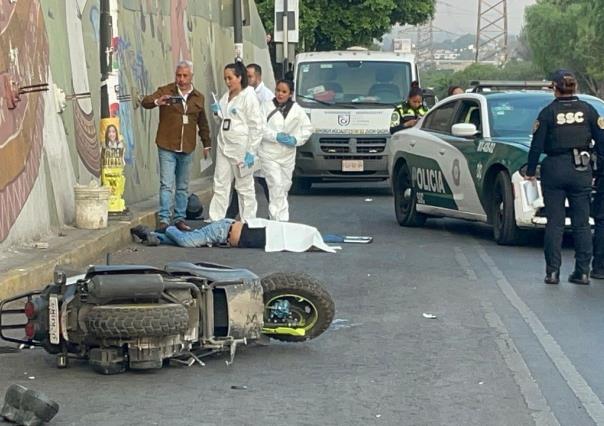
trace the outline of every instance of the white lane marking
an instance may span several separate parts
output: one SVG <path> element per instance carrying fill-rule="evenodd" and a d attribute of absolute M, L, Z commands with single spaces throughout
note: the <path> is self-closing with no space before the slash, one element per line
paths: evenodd
<path fill-rule="evenodd" d="M 474 270 L 473 270 L 469 261 L 463 252 L 461 248 L 456 246 L 454 248 L 455 254 L 455 258 L 458 264 L 462 269 L 467 276 L 468 280 L 473 281 L 477 281 L 477 276 Z"/>
<path fill-rule="evenodd" d="M 525 401 L 531 413 L 532 418 L 537 426 L 559 426 L 559 423 L 543 395 L 539 386 L 536 382 L 522 356 L 515 345 L 514 342 L 507 329 L 491 304 L 487 302 L 482 304 L 485 312 L 485 319 L 490 327 L 496 330 L 498 335 L 495 339 L 500 353 L 504 360 L 508 368 L 512 372 L 515 382 L 519 387 Z"/>
<path fill-rule="evenodd" d="M 540 387 L 534 379 L 526 363 L 517 348 L 508 330 L 490 302 L 486 302 L 482 304 L 486 322 L 491 328 L 495 329 L 498 335 L 495 339 L 499 352 L 508 368 L 512 373 L 515 382 L 518 386 L 534 421 L 536 426 L 559 426 L 559 423 L 552 411 L 541 391 Z M 460 247 L 454 247 L 456 261 L 466 274 L 470 281 L 477 281 L 477 275 L 463 251 Z"/>
<path fill-rule="evenodd" d="M 481 258 L 496 279 L 496 283 L 502 292 L 519 313 L 535 335 L 563 378 L 595 423 L 604 425 L 604 405 L 586 381 L 577 370 L 555 339 L 551 335 L 536 315 L 522 300 L 515 291 L 502 272 L 495 264 L 483 247 L 478 245 L 477 249 Z"/>

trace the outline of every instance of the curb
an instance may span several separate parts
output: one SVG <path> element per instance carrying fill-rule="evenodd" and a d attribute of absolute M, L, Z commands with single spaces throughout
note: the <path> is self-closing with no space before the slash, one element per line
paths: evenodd
<path fill-rule="evenodd" d="M 132 220 L 126 221 L 109 222 L 109 226 L 104 229 L 87 232 L 83 235 L 75 238 L 69 245 L 69 249 L 65 250 L 65 246 L 52 248 L 47 251 L 43 259 L 38 258 L 21 263 L 18 267 L 0 274 L 0 300 L 22 293 L 40 289 L 52 282 L 56 265 L 66 265 L 70 268 L 84 268 L 104 255 L 119 250 L 132 242 L 130 228 L 139 224 L 143 224 L 152 227 L 156 227 L 156 210 L 147 208 L 139 211 L 132 211 Z M 196 190 L 192 187 L 192 192 L 196 193 L 201 198 L 211 193 L 211 189 Z"/>

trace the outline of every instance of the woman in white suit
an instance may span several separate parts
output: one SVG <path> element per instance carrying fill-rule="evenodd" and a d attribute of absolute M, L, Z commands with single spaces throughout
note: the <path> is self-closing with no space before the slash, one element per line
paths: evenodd
<path fill-rule="evenodd" d="M 266 180 L 269 191 L 269 211 L 270 219 L 280 221 L 289 221 L 289 208 L 287 198 L 288 192 L 292 184 L 292 177 L 295 165 L 296 147 L 304 144 L 311 135 L 313 130 L 309 118 L 302 108 L 292 100 L 293 90 L 293 82 L 286 80 L 279 80 L 276 85 L 275 96 L 273 100 L 263 104 L 263 110 L 266 120 L 263 136 L 258 152 L 261 170 Z"/>

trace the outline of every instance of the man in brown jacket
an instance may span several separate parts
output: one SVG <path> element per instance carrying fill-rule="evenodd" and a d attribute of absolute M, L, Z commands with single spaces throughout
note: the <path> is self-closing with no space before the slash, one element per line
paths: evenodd
<path fill-rule="evenodd" d="M 188 193 L 188 186 L 192 153 L 196 146 L 196 129 L 204 146 L 203 155 L 207 157 L 211 148 L 211 143 L 207 118 L 205 111 L 205 102 L 204 97 L 198 90 L 194 89 L 192 84 L 193 72 L 193 64 L 189 61 L 182 61 L 177 64 L 175 75 L 175 82 L 158 88 L 155 93 L 144 97 L 141 105 L 148 110 L 158 106 L 160 110 L 159 124 L 155 141 L 158 147 L 160 170 L 160 190 L 159 229 L 164 230 L 170 224 L 172 206 L 174 200 L 174 224 L 181 231 L 192 230 L 185 222 Z"/>

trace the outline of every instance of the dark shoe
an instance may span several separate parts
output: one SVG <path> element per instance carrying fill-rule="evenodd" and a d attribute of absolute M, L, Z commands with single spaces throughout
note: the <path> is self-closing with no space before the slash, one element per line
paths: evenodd
<path fill-rule="evenodd" d="M 156 228 L 155 232 L 161 233 L 165 233 L 166 230 L 169 225 L 168 223 L 161 222 L 157 228 Z"/>
<path fill-rule="evenodd" d="M 138 225 L 130 229 L 130 232 L 132 236 L 137 238 L 138 239 L 142 242 L 148 241 L 147 240 L 151 232 L 149 228 L 150 227 L 148 227 L 144 225 Z"/>
<path fill-rule="evenodd" d="M 192 230 L 193 229 L 189 226 L 183 221 L 179 221 L 175 223 L 176 228 L 183 232 L 187 232 Z"/>
<path fill-rule="evenodd" d="M 597 270 L 594 270 L 590 273 L 590 277 L 596 279 L 604 279 L 604 271 Z"/>
<path fill-rule="evenodd" d="M 146 241 L 143 242 L 144 245 L 149 246 L 159 246 L 161 243 L 160 239 L 155 235 L 152 233 L 150 233 L 147 238 Z"/>
<path fill-rule="evenodd" d="M 546 275 L 544 279 L 544 282 L 547 284 L 558 284 L 559 282 L 559 272 L 555 271 L 555 272 L 546 273 Z"/>
<path fill-rule="evenodd" d="M 590 282 L 589 278 L 589 274 L 581 273 L 575 271 L 569 276 L 568 280 L 569 282 L 580 285 L 588 285 Z"/>

